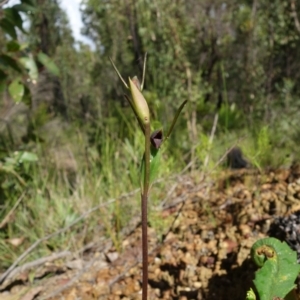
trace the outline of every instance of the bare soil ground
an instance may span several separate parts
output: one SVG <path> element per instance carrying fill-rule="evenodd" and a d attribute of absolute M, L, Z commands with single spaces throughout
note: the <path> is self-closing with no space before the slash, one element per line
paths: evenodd
<path fill-rule="evenodd" d="M 300 209 L 300 167 L 294 166 L 289 169 L 282 169 L 260 173 L 254 170 L 230 172 L 215 180 L 207 178 L 200 183 L 188 176 L 182 176 L 170 194 L 170 198 L 161 209 L 161 219 L 172 219 L 169 231 L 162 236 L 149 225 L 149 299 L 181 299 L 240 300 L 245 298 L 247 290 L 251 287 L 256 267 L 249 257 L 251 247 L 255 241 L 268 235 L 268 231 L 276 216 L 286 216 Z M 122 299 L 141 299 L 141 229 L 138 218 L 133 223 L 133 228 L 123 233 L 122 252 L 118 253 L 109 239 L 86 247 L 80 256 L 69 259 L 48 261 L 37 268 L 18 273 L 5 281 L 1 287 L 0 300 L 19 299 L 23 300 L 42 299 L 63 300 Z"/>

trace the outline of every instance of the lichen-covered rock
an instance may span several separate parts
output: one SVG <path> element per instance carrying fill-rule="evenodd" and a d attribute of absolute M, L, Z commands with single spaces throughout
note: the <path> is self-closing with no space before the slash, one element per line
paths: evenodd
<path fill-rule="evenodd" d="M 298 262 L 300 262 L 300 210 L 297 211 L 287 216 L 281 217 L 276 217 L 269 230 L 269 235 L 273 237 L 277 238 L 282 241 L 286 241 L 289 246 L 294 250 L 297 251 Z"/>

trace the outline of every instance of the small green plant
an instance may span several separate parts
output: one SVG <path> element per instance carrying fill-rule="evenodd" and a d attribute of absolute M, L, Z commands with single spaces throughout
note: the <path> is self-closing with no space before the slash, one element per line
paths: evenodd
<path fill-rule="evenodd" d="M 0 3 L 0 8 L 1 12 L 0 17 L 0 30 L 7 36 L 4 44 L 0 51 L 0 93 L 7 90 L 12 99 L 17 103 L 23 102 L 26 104 L 31 104 L 31 93 L 29 87 L 28 82 L 36 83 L 39 75 L 37 61 L 47 69 L 51 73 L 56 76 L 59 76 L 59 69 L 49 56 L 39 50 L 35 58 L 27 43 L 22 42 L 22 39 L 18 37 L 18 31 L 25 35 L 25 36 L 29 34 L 24 28 L 24 22 L 22 19 L 21 14 L 30 15 L 37 13 L 37 5 L 32 0 L 21 0 L 19 4 L 4 8 L 1 7 L 6 1 Z"/>
<path fill-rule="evenodd" d="M 30 169 L 33 163 L 37 162 L 38 158 L 36 154 L 31 152 L 23 151 L 16 151 L 9 156 L 7 156 L 0 161 L 0 182 L 1 184 L 0 189 L 0 193 L 2 197 L 0 203 L 5 202 L 4 199 L 6 198 L 8 199 L 12 190 L 18 190 L 20 187 L 21 191 L 26 185 L 30 178 Z"/>
<path fill-rule="evenodd" d="M 144 84 L 146 60 L 146 56 L 145 55 L 143 70 L 142 82 L 140 83 L 137 77 L 129 78 L 129 84 L 128 86 L 111 59 L 110 60 L 118 76 L 126 88 L 130 90 L 131 98 L 125 94 L 125 97 L 128 101 L 138 121 L 138 123 L 145 137 L 144 152 L 141 165 L 141 175 L 140 179 L 141 185 L 141 204 L 142 226 L 142 255 L 143 259 L 142 266 L 143 270 L 142 287 L 142 299 L 147 300 L 148 270 L 148 252 L 147 229 L 147 203 L 151 186 L 158 173 L 160 165 L 160 148 L 163 142 L 168 139 L 184 106 L 188 102 L 185 100 L 179 107 L 165 138 L 163 138 L 163 133 L 162 129 L 156 130 L 151 133 L 150 112 L 147 102 L 142 93 Z"/>
<path fill-rule="evenodd" d="M 260 300 L 278 300 L 282 299 L 293 300 L 298 299 L 294 293 L 295 281 L 300 271 L 300 266 L 297 262 L 297 254 L 284 242 L 282 242 L 274 238 L 266 238 L 257 241 L 251 248 L 251 256 L 253 260 L 260 269 L 255 274 L 254 284 Z M 247 293 L 246 300 L 256 300 L 256 295 L 251 288 Z"/>

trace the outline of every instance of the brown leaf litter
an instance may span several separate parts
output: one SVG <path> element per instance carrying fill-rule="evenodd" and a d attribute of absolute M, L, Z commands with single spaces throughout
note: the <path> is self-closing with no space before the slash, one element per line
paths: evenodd
<path fill-rule="evenodd" d="M 265 237 L 275 216 L 283 216 L 300 209 L 300 168 L 293 165 L 290 169 L 270 170 L 262 173 L 243 170 L 228 172 L 216 181 L 208 180 L 200 183 L 188 176 L 183 177 L 171 193 L 169 201 L 165 203 L 161 210 L 161 218 L 173 218 L 172 225 L 162 240 L 150 223 L 148 228 L 149 252 L 149 299 L 176 299 L 180 300 L 193 299 L 233 299 L 245 299 L 246 293 L 253 285 L 254 273 L 257 269 L 250 259 L 249 255 L 251 247 L 257 239 Z M 24 280 L 20 280 L 20 276 L 11 280 L 9 285 L 1 286 L 0 299 L 32 299 L 73 300 L 77 299 L 88 300 L 96 299 L 118 300 L 141 299 L 141 229 L 139 224 L 129 235 L 125 236 L 122 242 L 122 252 L 118 253 L 111 243 L 106 247 L 93 248 L 90 252 L 93 256 L 82 257 L 59 266 L 54 263 L 44 265 L 44 270 L 54 268 L 56 276 L 36 278 L 30 281 L 25 275 Z"/>

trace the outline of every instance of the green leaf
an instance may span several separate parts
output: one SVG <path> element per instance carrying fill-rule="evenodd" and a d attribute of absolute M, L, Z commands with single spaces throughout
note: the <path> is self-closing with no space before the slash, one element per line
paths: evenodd
<path fill-rule="evenodd" d="M 14 26 L 18 27 L 22 32 L 23 30 L 23 26 L 22 28 L 23 22 L 23 21 L 18 11 L 14 7 L 10 7 L 3 10 L 4 12 L 5 18 L 10 21 L 13 25 Z"/>
<path fill-rule="evenodd" d="M 261 267 L 255 274 L 254 284 L 259 295 L 259 300 L 266 300 L 278 298 L 284 298 L 295 286 L 295 282 L 300 270 L 300 266 L 297 262 L 297 253 L 290 248 L 285 242 L 281 242 L 274 238 L 264 238 L 266 239 L 259 240 L 252 246 L 251 253 L 252 258 L 257 265 Z"/>
<path fill-rule="evenodd" d="M 160 149 L 156 149 L 152 147 L 151 146 L 150 157 L 150 183 L 151 185 L 156 178 L 157 180 L 157 178 L 159 174 L 159 169 L 161 165 L 161 153 Z"/>
<path fill-rule="evenodd" d="M 37 57 L 40 63 L 42 63 L 46 68 L 49 72 L 56 76 L 59 76 L 60 74 L 60 72 L 58 68 L 51 58 L 49 56 L 42 52 L 39 52 Z"/>
<path fill-rule="evenodd" d="M 150 179 L 149 181 L 151 186 L 154 181 L 157 177 L 159 173 L 159 169 L 161 164 L 160 159 L 161 161 L 161 153 L 160 149 L 156 149 L 153 147 L 151 147 L 150 150 Z M 140 172 L 140 179 L 141 189 L 143 190 L 144 175 L 145 169 L 145 155 L 144 155 L 142 160 Z"/>
<path fill-rule="evenodd" d="M 171 134 L 173 130 L 178 118 L 180 114 L 187 102 L 187 100 L 185 100 L 180 106 L 177 110 L 177 111 L 170 127 L 166 135 L 165 140 L 167 140 Z"/>
<path fill-rule="evenodd" d="M 14 26 L 8 19 L 4 18 L 0 20 L 0 26 L 4 32 L 11 36 L 13 39 L 17 39 L 17 34 Z"/>
<path fill-rule="evenodd" d="M 16 103 L 20 103 L 24 95 L 24 91 L 25 89 L 23 83 L 19 80 L 21 79 L 16 79 L 9 85 L 8 90 L 10 95 Z"/>
<path fill-rule="evenodd" d="M 150 136 L 150 170 L 149 183 L 149 188 L 157 177 L 160 169 L 161 163 L 160 164 L 161 154 L 160 147 L 163 141 L 163 133 L 161 129 L 152 132 Z M 145 172 L 145 153 L 142 160 L 141 169 L 140 179 L 141 181 L 141 188 L 143 191 Z"/>
<path fill-rule="evenodd" d="M 33 58 L 34 57 L 23 57 L 18 60 L 23 64 L 23 65 L 28 72 L 29 76 L 31 80 L 37 80 L 38 78 L 38 70 L 35 62 Z"/>
<path fill-rule="evenodd" d="M 20 73 L 22 73 L 22 70 L 15 59 L 5 54 L 1 54 L 3 55 L 0 55 L 0 64 L 4 65 L 6 67 L 10 67 L 14 69 L 16 71 Z"/>
<path fill-rule="evenodd" d="M 14 40 L 9 41 L 6 45 L 6 48 L 8 52 L 16 52 L 20 50 L 20 44 Z"/>
<path fill-rule="evenodd" d="M 21 154 L 18 160 L 19 160 L 20 163 L 27 162 L 34 162 L 38 161 L 38 158 L 36 154 L 31 152 L 23 151 L 25 152 L 21 152 Z"/>
<path fill-rule="evenodd" d="M 34 6 L 26 4 L 27 3 L 22 3 L 20 4 L 14 5 L 13 7 L 18 11 L 24 12 L 28 14 L 36 12 L 37 10 Z"/>

